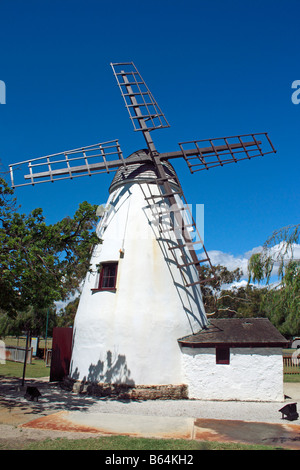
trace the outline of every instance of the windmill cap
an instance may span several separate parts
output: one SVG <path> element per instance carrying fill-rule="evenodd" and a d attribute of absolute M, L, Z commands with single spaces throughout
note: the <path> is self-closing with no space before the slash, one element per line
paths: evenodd
<path fill-rule="evenodd" d="M 120 187 L 122 187 L 126 184 L 131 183 L 141 183 L 156 184 L 157 174 L 148 149 L 143 149 L 135 152 L 126 158 L 125 162 L 137 162 L 118 169 L 113 179 L 108 192 L 111 193 Z M 174 168 L 168 161 L 164 161 L 162 164 L 167 175 L 170 179 L 169 181 L 171 185 L 177 189 L 179 188 L 176 173 Z"/>

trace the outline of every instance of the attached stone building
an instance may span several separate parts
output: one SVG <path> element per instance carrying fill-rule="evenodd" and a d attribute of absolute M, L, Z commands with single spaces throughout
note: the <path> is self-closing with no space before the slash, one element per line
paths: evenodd
<path fill-rule="evenodd" d="M 189 398 L 205 400 L 275 401 L 284 401 L 283 384 L 283 367 L 282 348 L 287 347 L 287 341 L 271 323 L 267 318 L 235 319 L 211 319 L 208 326 L 197 334 L 184 337 L 178 340 L 182 353 L 183 367 L 185 378 L 184 382 L 188 385 L 188 394 Z"/>

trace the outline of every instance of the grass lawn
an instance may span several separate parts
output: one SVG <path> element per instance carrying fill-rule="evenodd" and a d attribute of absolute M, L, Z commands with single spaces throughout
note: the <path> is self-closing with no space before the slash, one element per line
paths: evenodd
<path fill-rule="evenodd" d="M 26 343 L 26 336 L 14 337 L 16 336 L 8 336 L 4 338 L 1 339 L 5 342 L 5 345 L 9 346 L 13 346 L 24 347 L 25 349 Z M 38 347 L 42 349 L 46 348 L 45 347 L 45 339 L 41 338 L 39 340 Z M 47 341 L 47 348 L 51 349 L 52 347 L 52 338 L 48 338 Z"/>
<path fill-rule="evenodd" d="M 33 359 L 31 364 L 26 364 L 26 371 L 25 378 L 37 378 L 46 377 L 50 376 L 50 367 L 46 367 L 44 360 L 40 359 Z M 5 364 L 0 364 L 0 376 L 13 377 L 22 377 L 23 373 L 23 363 L 20 363 L 7 360 Z"/>
<path fill-rule="evenodd" d="M 300 382 L 300 373 L 298 374 L 284 374 L 284 380 L 282 380 L 286 383 L 293 383 Z"/>
<path fill-rule="evenodd" d="M 30 444 L 24 449 L 29 450 L 111 450 L 128 451 L 132 450 L 155 451 L 176 451 L 175 453 L 182 451 L 193 450 L 272 450 L 276 449 L 275 447 L 255 445 L 248 445 L 233 443 L 227 443 L 202 441 L 171 439 L 137 438 L 125 436 L 106 436 L 104 437 L 81 439 L 67 439 L 63 438 L 41 441 Z"/>

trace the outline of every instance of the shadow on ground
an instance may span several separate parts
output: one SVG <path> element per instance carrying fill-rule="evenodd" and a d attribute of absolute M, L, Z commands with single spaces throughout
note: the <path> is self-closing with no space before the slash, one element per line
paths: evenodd
<path fill-rule="evenodd" d="M 21 412 L 32 415 L 36 414 L 40 415 L 46 415 L 52 412 L 64 410 L 69 411 L 77 411 L 75 410 L 87 411 L 94 402 L 101 400 L 101 398 L 84 395 L 78 395 L 67 390 L 63 390 L 59 382 L 54 382 L 50 383 L 48 377 L 47 380 L 31 379 L 26 379 L 24 387 L 20 386 L 22 382 L 20 378 L 0 377 L 0 408 L 5 407 L 8 411 Z M 32 401 L 24 398 L 25 393 L 28 386 L 37 388 L 42 396 L 36 401 Z"/>

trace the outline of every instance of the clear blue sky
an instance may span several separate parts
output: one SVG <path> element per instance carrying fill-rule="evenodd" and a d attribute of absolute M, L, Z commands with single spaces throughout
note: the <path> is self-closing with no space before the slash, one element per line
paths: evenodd
<path fill-rule="evenodd" d="M 278 152 L 274 155 L 191 175 L 183 162 L 175 164 L 188 201 L 192 204 L 205 204 L 205 243 L 208 250 L 217 250 L 238 257 L 262 244 L 273 231 L 286 225 L 299 223 L 300 106 L 292 103 L 292 82 L 300 79 L 300 0 L 254 0 L 250 1 L 202 0 L 103 1 L 95 0 L 0 0 L 0 79 L 6 83 L 6 105 L 0 105 L 0 159 L 5 170 L 10 163 L 117 138 L 126 156 L 145 145 L 141 135 L 134 132 L 110 66 L 110 62 L 134 61 L 172 126 L 168 129 L 154 131 L 153 137 L 159 151 L 177 150 L 177 143 L 181 141 L 255 132 L 268 132 Z M 108 187 L 113 175 L 104 175 L 16 189 L 16 195 L 25 213 L 36 207 L 42 207 L 49 224 L 73 213 L 82 200 L 101 205 L 107 199 Z"/>

